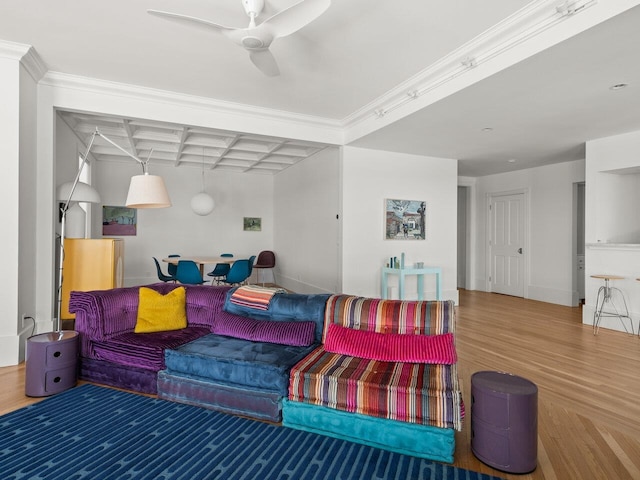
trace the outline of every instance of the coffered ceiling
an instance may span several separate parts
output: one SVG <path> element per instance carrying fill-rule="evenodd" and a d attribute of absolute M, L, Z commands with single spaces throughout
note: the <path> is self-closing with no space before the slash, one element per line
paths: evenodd
<path fill-rule="evenodd" d="M 182 166 L 265 174 L 274 174 L 320 151 L 325 145 L 279 138 L 239 133 L 145 120 L 130 119 L 93 114 L 66 112 L 58 112 L 61 117 L 87 146 L 92 135 L 97 129 L 111 140 L 140 159 L 149 159 L 149 163 L 178 167 Z M 97 161 L 115 161 L 127 158 L 123 153 L 100 136 L 96 136 L 91 151 Z"/>

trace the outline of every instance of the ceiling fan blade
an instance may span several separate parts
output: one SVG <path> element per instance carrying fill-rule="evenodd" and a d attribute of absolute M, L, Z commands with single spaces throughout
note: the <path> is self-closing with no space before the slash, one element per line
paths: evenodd
<path fill-rule="evenodd" d="M 281 11 L 264 21 L 261 25 L 268 24 L 277 38 L 289 35 L 295 32 L 310 23 L 327 10 L 331 3 L 331 0 L 303 0 L 286 9 Z"/>
<path fill-rule="evenodd" d="M 280 73 L 279 68 L 273 55 L 268 49 L 262 49 L 260 50 L 249 50 L 249 55 L 251 60 L 255 66 L 267 76 L 278 76 Z"/>
<path fill-rule="evenodd" d="M 148 9 L 146 13 L 180 23 L 193 27 L 200 27 L 210 32 L 212 30 L 218 31 L 235 30 L 235 28 L 221 25 L 202 19 L 195 17 L 163 11 Z"/>

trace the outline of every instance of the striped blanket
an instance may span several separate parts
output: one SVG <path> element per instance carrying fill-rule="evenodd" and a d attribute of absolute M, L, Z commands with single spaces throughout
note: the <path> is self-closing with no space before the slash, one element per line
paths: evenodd
<path fill-rule="evenodd" d="M 246 286 L 241 286 L 234 291 L 229 299 L 232 303 L 250 308 L 262 310 L 268 310 L 270 302 L 274 295 L 280 293 L 286 293 L 286 290 L 280 288 L 253 286 L 255 285 L 250 285 Z"/>
<path fill-rule="evenodd" d="M 316 405 L 383 418 L 446 428 L 461 429 L 464 410 L 456 365 L 437 365 L 425 363 L 388 362 L 328 352 L 321 346 L 292 368 L 290 376 L 289 399 Z M 344 295 L 333 295 L 328 299 L 325 314 L 325 329 L 323 337 L 325 342 L 330 323 L 344 327 L 371 332 L 416 335 L 439 335 L 455 332 L 455 307 L 452 301 L 412 301 L 384 300 Z"/>

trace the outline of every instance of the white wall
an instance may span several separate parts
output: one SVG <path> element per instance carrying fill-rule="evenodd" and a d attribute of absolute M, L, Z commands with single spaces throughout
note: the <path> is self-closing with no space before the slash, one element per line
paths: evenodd
<path fill-rule="evenodd" d="M 430 266 L 440 266 L 443 270 L 443 298 L 457 300 L 456 276 L 457 174 L 457 164 L 456 160 L 395 153 L 344 146 L 342 159 L 343 203 L 342 231 L 343 254 L 342 259 L 343 293 L 376 297 L 380 297 L 381 268 L 390 257 L 405 254 L 405 263 L 423 262 Z M 385 202 L 388 198 L 426 201 L 426 240 L 385 240 Z M 407 299 L 417 299 L 417 283 L 415 277 L 408 277 L 405 293 Z M 425 298 L 435 298 L 435 282 L 432 275 L 425 279 Z"/>
<path fill-rule="evenodd" d="M 639 179 L 640 173 L 640 130 L 626 134 L 589 141 L 586 145 L 586 205 L 585 242 L 586 297 L 583 312 L 583 323 L 592 324 L 598 289 L 604 281 L 591 278 L 591 275 L 604 274 L 624 276 L 625 280 L 613 280 L 611 286 L 621 289 L 626 299 L 630 315 L 634 320 L 635 330 L 638 331 L 640 316 L 640 282 L 636 280 L 640 275 L 640 212 L 637 207 L 640 197 Z M 603 318 L 600 326 L 624 331 L 622 323 L 616 318 Z M 615 297 L 616 305 L 621 309 L 621 298 Z M 611 311 L 611 307 L 605 309 Z"/>
<path fill-rule="evenodd" d="M 18 285 L 18 331 L 20 338 L 18 345 L 18 357 L 21 361 L 24 357 L 24 347 L 26 339 L 34 327 L 33 323 L 21 320 L 23 316 L 35 317 L 36 292 L 33 287 L 38 271 L 34 253 L 36 248 L 36 239 L 34 234 L 36 230 L 36 214 L 37 196 L 33 192 L 36 177 L 38 173 L 36 167 L 37 150 L 36 141 L 37 95 L 37 84 L 35 79 L 29 75 L 21 64 L 20 68 L 19 147 L 19 208 L 17 213 L 19 222 L 19 251 L 18 262 L 19 266 Z"/>
<path fill-rule="evenodd" d="M 0 193 L 0 200 L 5 207 L 3 214 L 3 234 L 0 238 L 0 245 L 4 254 L 2 285 L 0 289 L 0 366 L 13 365 L 24 359 L 24 342 L 31 330 L 31 324 L 22 322 L 22 315 L 35 316 L 35 303 L 36 293 L 33 287 L 36 276 L 35 250 L 36 228 L 35 214 L 37 197 L 34 186 L 36 179 L 36 82 L 21 64 L 18 58 L 0 58 L 0 125 L 0 157 L 3 163 Z"/>
<path fill-rule="evenodd" d="M 327 148 L 279 173 L 275 178 L 275 227 L 276 279 L 278 284 L 299 293 L 341 292 L 339 265 L 340 246 L 339 242 L 340 212 L 340 177 L 339 166 L 340 150 L 336 148 Z M 267 280 L 269 274 L 265 273 Z"/>
<path fill-rule="evenodd" d="M 137 209 L 137 236 L 123 236 L 125 243 L 125 285 L 139 285 L 158 281 L 152 257 L 156 257 L 160 260 L 170 254 L 216 256 L 225 252 L 233 253 L 236 258 L 247 258 L 251 255 L 257 255 L 260 250 L 273 248 L 274 223 L 273 218 L 273 177 L 268 175 L 256 175 L 214 170 L 205 171 L 205 191 L 214 198 L 215 207 L 212 213 L 206 216 L 198 216 L 191 210 L 190 199 L 201 191 L 202 171 L 197 168 L 177 168 L 150 164 L 149 173 L 163 177 L 172 202 L 172 207 L 161 209 Z M 94 185 L 101 195 L 102 204 L 93 207 L 92 238 L 102 238 L 102 205 L 124 206 L 131 176 L 141 174 L 140 166 L 132 160 L 124 163 L 94 162 L 93 170 Z M 261 232 L 243 231 L 243 217 L 262 217 L 262 228 Z M 167 264 L 161 264 L 165 273 Z"/>
<path fill-rule="evenodd" d="M 574 184 L 585 180 L 585 161 L 579 160 L 559 164 L 482 177 L 477 182 L 477 218 L 475 226 L 477 230 L 476 259 L 476 279 L 475 284 L 479 290 L 488 290 L 487 253 L 487 223 L 488 199 L 491 194 L 519 191 L 523 191 L 528 197 L 528 224 L 524 230 L 529 233 L 525 243 L 528 247 L 525 251 L 525 262 L 529 270 L 525 282 L 525 298 L 571 306 L 576 304 L 578 294 L 574 282 L 575 263 L 573 242 L 574 238 Z"/>

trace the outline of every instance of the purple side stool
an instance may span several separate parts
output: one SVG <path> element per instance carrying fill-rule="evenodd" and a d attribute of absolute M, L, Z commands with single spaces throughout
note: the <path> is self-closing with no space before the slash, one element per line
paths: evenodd
<path fill-rule="evenodd" d="M 25 395 L 34 397 L 47 396 L 61 392 L 75 386 L 77 382 L 78 332 L 74 331 L 60 331 L 40 334 L 27 338 L 26 352 Z"/>
<path fill-rule="evenodd" d="M 471 416 L 471 426 L 472 432 L 471 447 L 475 456 L 484 463 L 497 469 L 511 473 L 528 473 L 536 469 L 537 463 L 537 386 L 525 378 L 506 373 L 493 371 L 481 371 L 473 374 L 471 378 L 471 393 L 472 397 Z"/>

